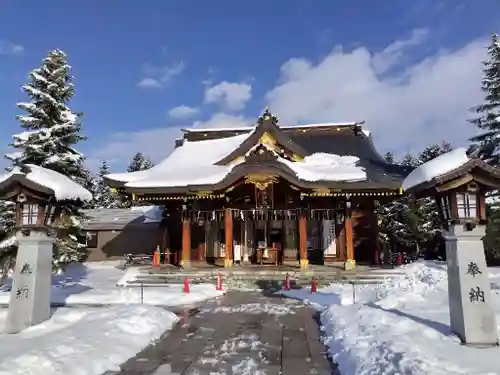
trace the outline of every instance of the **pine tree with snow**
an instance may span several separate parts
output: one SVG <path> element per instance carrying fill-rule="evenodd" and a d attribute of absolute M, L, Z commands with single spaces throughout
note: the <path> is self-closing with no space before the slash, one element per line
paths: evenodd
<path fill-rule="evenodd" d="M 59 172 L 84 186 L 88 184 L 89 171 L 84 167 L 84 156 L 74 148 L 77 143 L 86 139 L 81 133 L 81 113 L 75 113 L 67 106 L 74 94 L 73 78 L 70 73 L 71 67 L 67 64 L 66 54 L 60 50 L 54 50 L 43 59 L 40 68 L 35 69 L 29 73 L 29 82 L 21 87 L 31 101 L 16 104 L 25 114 L 16 116 L 24 132 L 13 135 L 14 141 L 11 145 L 16 151 L 5 156 L 15 165 L 34 164 Z M 81 214 L 78 202 L 65 202 L 62 208 L 64 229 L 59 233 L 54 259 L 54 268 L 59 269 L 74 261 L 80 261 L 86 258 L 87 253 L 81 221 L 85 217 Z"/>
<path fill-rule="evenodd" d="M 15 203 L 7 201 L 0 200 L 0 285 L 2 285 L 6 282 L 9 270 L 12 266 L 14 262 L 17 246 L 15 239 Z"/>
<path fill-rule="evenodd" d="M 471 143 L 470 152 L 473 152 L 482 159 L 494 166 L 500 165 L 500 38 L 498 34 L 493 34 L 488 50 L 488 59 L 483 62 L 483 76 L 481 84 L 481 88 L 484 94 L 484 103 L 472 109 L 478 116 L 468 121 L 479 128 L 479 133 L 470 139 Z"/>
<path fill-rule="evenodd" d="M 127 169 L 128 172 L 133 172 L 145 170 L 152 168 L 154 166 L 152 162 L 149 159 L 145 157 L 143 153 L 139 152 L 137 153 L 136 153 L 132 159 L 130 164 Z"/>
<path fill-rule="evenodd" d="M 109 167 L 106 161 L 102 161 L 101 164 L 98 175 L 98 178 L 94 196 L 93 203 L 94 208 L 115 208 L 120 207 L 120 203 L 118 200 L 117 194 L 112 191 L 111 187 L 105 184 L 103 177 L 109 173 Z"/>

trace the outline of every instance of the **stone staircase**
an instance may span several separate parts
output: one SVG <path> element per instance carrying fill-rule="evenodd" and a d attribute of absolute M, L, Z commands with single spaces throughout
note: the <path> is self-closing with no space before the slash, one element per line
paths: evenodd
<path fill-rule="evenodd" d="M 135 279 L 127 282 L 125 286 L 158 286 L 170 284 L 182 284 L 187 276 L 191 284 L 202 283 L 216 283 L 220 273 L 225 289 L 273 289 L 281 288 L 287 273 L 292 287 L 302 287 L 311 285 L 311 281 L 315 279 L 320 287 L 335 283 L 368 284 L 379 284 L 390 278 L 401 276 L 403 273 L 397 269 L 385 269 L 363 268 L 352 270 L 344 270 L 334 267 L 319 266 L 303 271 L 295 267 L 291 268 L 282 267 L 278 269 L 253 268 L 235 267 L 231 269 L 217 268 L 181 270 L 176 268 L 156 269 L 149 267 L 143 267 L 136 272 Z"/>

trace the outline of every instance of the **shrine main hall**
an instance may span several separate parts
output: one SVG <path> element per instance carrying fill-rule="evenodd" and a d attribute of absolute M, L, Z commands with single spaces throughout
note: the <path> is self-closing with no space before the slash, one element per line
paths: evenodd
<path fill-rule="evenodd" d="M 386 162 L 374 147 L 370 133 L 362 128 L 363 123 L 320 124 L 293 126 L 279 124 L 278 118 L 266 110 L 254 126 L 241 128 L 209 129 L 184 129 L 182 139 L 177 140 L 173 152 L 163 161 L 149 170 L 127 173 L 110 174 L 105 177 L 106 183 L 134 201 L 157 205 L 164 208 L 163 219 L 158 227 L 161 252 L 166 254 L 164 262 L 185 267 L 198 262 L 230 267 L 235 263 L 268 264 L 296 264 L 305 269 L 310 264 L 344 262 L 347 269 L 357 263 L 373 263 L 377 245 L 377 206 L 402 196 L 401 184 L 408 171 L 403 167 Z"/>

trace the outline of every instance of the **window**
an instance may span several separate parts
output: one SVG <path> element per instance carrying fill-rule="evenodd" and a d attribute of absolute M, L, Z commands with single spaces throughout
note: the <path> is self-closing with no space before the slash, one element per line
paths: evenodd
<path fill-rule="evenodd" d="M 476 194 L 468 192 L 461 192 L 456 195 L 458 215 L 459 219 L 468 218 L 477 218 L 476 203 Z"/>
<path fill-rule="evenodd" d="M 36 225 L 37 223 L 38 211 L 38 204 L 24 204 L 22 210 L 22 225 Z"/>
<path fill-rule="evenodd" d="M 98 244 L 98 233 L 96 232 L 86 232 L 86 244 L 87 248 L 97 248 Z"/>
<path fill-rule="evenodd" d="M 439 202 L 441 207 L 440 208 L 442 212 L 444 220 L 450 220 L 451 218 L 451 210 L 449 197 L 446 195 L 445 195 L 440 198 L 440 202 Z M 458 202 L 458 196 L 457 198 L 457 204 Z"/>

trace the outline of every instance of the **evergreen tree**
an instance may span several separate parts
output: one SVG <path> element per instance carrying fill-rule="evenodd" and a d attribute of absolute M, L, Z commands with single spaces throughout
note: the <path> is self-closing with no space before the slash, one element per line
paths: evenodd
<path fill-rule="evenodd" d="M 56 171 L 72 179 L 76 182 L 84 186 L 88 184 L 89 172 L 84 166 L 84 156 L 73 147 L 79 142 L 86 139 L 81 133 L 81 113 L 75 113 L 67 106 L 74 94 L 73 78 L 70 74 L 70 67 L 67 62 L 65 53 L 60 50 L 53 50 L 42 62 L 40 68 L 35 69 L 29 73 L 29 82 L 21 87 L 31 101 L 16 105 L 27 114 L 16 116 L 24 132 L 13 135 L 14 141 L 12 145 L 16 152 L 5 156 L 15 165 L 34 164 Z M 79 209 L 79 202 L 64 202 L 62 209 L 64 230 L 60 231 L 57 242 L 54 258 L 54 265 L 56 269 L 61 269 L 65 265 L 74 261 L 81 261 L 85 259 L 87 254 L 82 228 L 80 222 L 84 218 Z"/>
<path fill-rule="evenodd" d="M 470 151 L 494 166 L 498 166 L 500 162 L 500 38 L 497 34 L 493 34 L 491 42 L 488 48 L 488 59 L 483 62 L 483 76 L 481 86 L 484 96 L 484 103 L 472 109 L 478 116 L 468 121 L 479 128 L 479 134 L 469 139 L 472 142 Z"/>
<path fill-rule="evenodd" d="M 7 279 L 9 269 L 12 267 L 16 252 L 16 244 L 14 235 L 15 223 L 15 203 L 7 201 L 0 200 L 0 285 L 4 284 Z"/>
<path fill-rule="evenodd" d="M 128 172 L 132 172 L 146 170 L 151 168 L 154 166 L 152 162 L 147 158 L 145 157 L 143 153 L 139 152 L 134 155 L 130 164 L 127 169 Z"/>
<path fill-rule="evenodd" d="M 103 177 L 109 173 L 109 167 L 106 161 L 102 161 L 99 171 L 98 176 L 93 203 L 93 208 L 113 208 L 120 207 L 120 203 L 117 199 L 117 196 L 108 185 L 105 184 Z"/>

